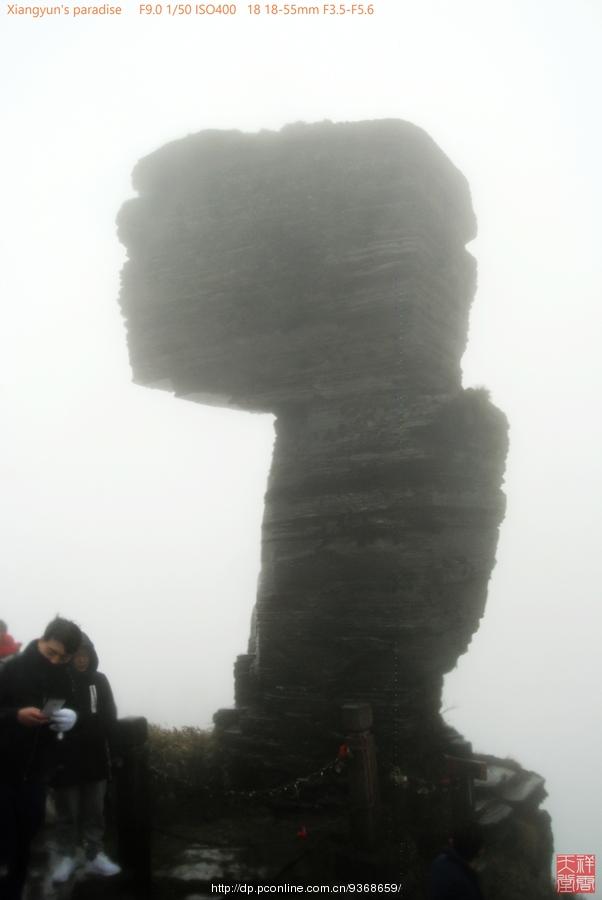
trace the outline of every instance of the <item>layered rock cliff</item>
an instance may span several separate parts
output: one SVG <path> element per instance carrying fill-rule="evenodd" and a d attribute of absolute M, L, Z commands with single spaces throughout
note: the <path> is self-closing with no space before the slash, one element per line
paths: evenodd
<path fill-rule="evenodd" d="M 501 484 L 507 445 L 507 422 L 482 391 L 462 390 L 460 366 L 475 283 L 475 263 L 465 246 L 476 234 L 467 181 L 423 131 L 403 121 L 386 121 L 288 126 L 279 132 L 205 132 L 171 143 L 139 162 L 133 175 L 138 197 L 125 204 L 119 216 L 119 233 L 129 252 L 120 293 L 135 380 L 197 401 L 276 414 L 276 440 L 263 521 L 261 577 L 249 649 L 237 662 L 237 712 L 219 717 L 225 751 L 269 780 L 304 773 L 330 757 L 340 738 L 339 708 L 346 702 L 367 701 L 373 706 L 379 757 L 415 769 L 445 744 L 439 713 L 442 679 L 466 649 L 482 615 L 504 506 Z"/>

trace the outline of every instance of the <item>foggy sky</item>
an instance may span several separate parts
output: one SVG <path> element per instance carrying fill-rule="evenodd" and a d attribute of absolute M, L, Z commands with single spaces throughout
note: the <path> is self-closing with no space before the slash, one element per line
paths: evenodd
<path fill-rule="evenodd" d="M 234 20 L 138 19 L 135 3 L 123 20 L 17 20 L 0 13 L 3 206 L 0 220 L 2 331 L 0 338 L 1 505 L 0 613 L 17 639 L 31 640 L 57 611 L 78 621 L 94 640 L 122 714 L 142 714 L 167 725 L 209 724 L 216 708 L 232 703 L 234 656 L 245 650 L 259 567 L 260 521 L 273 437 L 271 418 L 210 409 L 132 384 L 117 294 L 124 252 L 115 235 L 114 215 L 131 192 L 130 173 L 137 159 L 165 142 L 205 128 L 277 129 L 287 122 L 399 117 L 425 128 L 469 180 L 480 231 L 470 250 L 478 259 L 479 281 L 463 368 L 465 385 L 486 385 L 511 422 L 510 449 L 505 484 L 508 506 L 482 627 L 447 683 L 443 708 L 478 751 L 512 756 L 546 776 L 558 852 L 600 852 L 599 613 L 601 574 L 600 288 L 601 132 L 599 111 L 601 12 L 594 0 L 501 2 L 375 0 L 377 14 L 369 19 L 251 18 L 242 10 Z"/>

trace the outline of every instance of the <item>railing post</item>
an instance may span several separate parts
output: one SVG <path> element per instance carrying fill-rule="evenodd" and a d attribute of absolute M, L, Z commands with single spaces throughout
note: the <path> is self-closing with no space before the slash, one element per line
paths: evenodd
<path fill-rule="evenodd" d="M 375 746 L 373 737 L 370 731 L 372 724 L 372 710 L 369 704 L 347 704 L 342 707 L 342 717 L 345 739 L 350 751 L 350 757 L 348 765 L 350 794 L 350 813 L 352 836 L 358 846 L 370 848 L 377 842 L 380 828 L 380 800 Z"/>
<path fill-rule="evenodd" d="M 132 717 L 118 720 L 115 740 L 116 750 L 121 762 L 115 772 L 118 858 L 121 865 L 132 874 L 132 886 L 138 896 L 147 900 L 150 895 L 151 873 L 151 819 L 148 750 L 148 724 L 146 719 L 141 717 Z"/>
<path fill-rule="evenodd" d="M 451 816 L 456 826 L 462 826 L 474 819 L 474 779 L 487 780 L 487 761 L 471 758 L 455 757 L 448 755 L 444 755 L 445 771 L 453 786 Z"/>

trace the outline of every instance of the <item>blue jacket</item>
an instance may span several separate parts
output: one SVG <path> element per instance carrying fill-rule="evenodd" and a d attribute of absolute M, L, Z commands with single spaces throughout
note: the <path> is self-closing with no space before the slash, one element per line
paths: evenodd
<path fill-rule="evenodd" d="M 484 900 L 480 887 L 477 874 L 465 860 L 453 848 L 446 848 L 434 861 L 430 870 L 428 900 Z"/>

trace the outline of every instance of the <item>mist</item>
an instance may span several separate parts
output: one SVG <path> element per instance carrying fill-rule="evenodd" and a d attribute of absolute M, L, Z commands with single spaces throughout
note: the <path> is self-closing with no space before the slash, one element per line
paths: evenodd
<path fill-rule="evenodd" d="M 214 710 L 233 703 L 233 658 L 245 650 L 259 567 L 262 506 L 273 443 L 272 418 L 209 408 L 131 384 L 125 332 L 117 301 L 124 252 L 115 235 L 115 215 L 131 191 L 130 173 L 137 160 L 165 142 L 205 128 L 276 129 L 289 122 L 397 117 L 411 121 L 427 131 L 469 180 L 480 233 L 469 249 L 478 260 L 479 280 L 463 364 L 464 386 L 485 385 L 510 422 L 510 448 L 504 488 L 508 501 L 484 620 L 466 655 L 446 681 L 445 716 L 482 752 L 509 755 L 546 776 L 557 851 L 602 853 L 599 826 L 601 744 L 597 700 L 600 688 L 599 611 L 602 566 L 599 548 L 601 428 L 599 211 L 602 205 L 602 131 L 598 114 L 602 13 L 594 3 L 460 3 L 378 1 L 376 16 L 359 19 L 253 19 L 242 11 L 234 20 L 191 21 L 140 18 L 132 8 L 122 20 L 5 20 L 1 36 L 4 201 L 0 229 L 3 252 L 0 405 L 4 436 L 0 450 L 3 496 L 0 514 L 2 617 L 17 640 L 32 640 L 56 612 L 78 621 L 95 642 L 122 715 L 138 714 L 165 725 L 210 725 Z"/>

